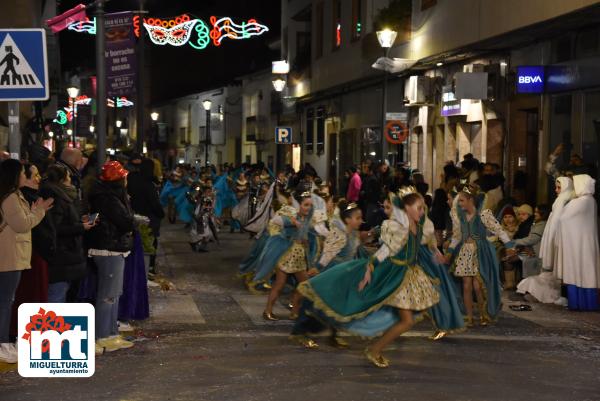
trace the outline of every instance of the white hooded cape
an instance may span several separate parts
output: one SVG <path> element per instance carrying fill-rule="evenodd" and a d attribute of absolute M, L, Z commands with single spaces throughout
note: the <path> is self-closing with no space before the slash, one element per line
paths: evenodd
<path fill-rule="evenodd" d="M 600 288 L 600 251 L 598 239 L 598 223 L 597 206 L 594 198 L 595 182 L 589 175 L 575 175 L 573 179 L 576 198 L 572 200 L 565 206 L 560 219 L 557 237 L 557 261 L 555 269 L 556 276 L 562 280 L 564 284 L 574 285 L 580 288 Z"/>

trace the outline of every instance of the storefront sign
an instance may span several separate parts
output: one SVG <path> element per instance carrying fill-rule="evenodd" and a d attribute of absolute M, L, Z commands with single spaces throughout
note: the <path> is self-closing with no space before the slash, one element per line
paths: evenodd
<path fill-rule="evenodd" d="M 517 93 L 544 93 L 545 75 L 544 66 L 519 66 L 517 69 Z"/>
<path fill-rule="evenodd" d="M 454 94 L 452 85 L 447 85 L 442 87 L 442 100 L 441 116 L 445 117 L 465 114 L 467 113 L 463 113 L 461 105 L 461 100 L 456 98 L 455 94 Z"/>

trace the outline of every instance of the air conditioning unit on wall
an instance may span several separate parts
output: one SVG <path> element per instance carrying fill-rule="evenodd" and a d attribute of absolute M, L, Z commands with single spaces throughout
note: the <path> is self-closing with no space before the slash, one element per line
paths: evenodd
<path fill-rule="evenodd" d="M 425 76 L 410 76 L 407 80 L 405 86 L 405 100 L 406 106 L 419 106 L 433 103 L 432 94 L 432 78 Z"/>

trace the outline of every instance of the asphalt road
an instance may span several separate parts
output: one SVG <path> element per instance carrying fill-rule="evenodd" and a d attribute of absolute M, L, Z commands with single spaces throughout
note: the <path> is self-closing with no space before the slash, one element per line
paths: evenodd
<path fill-rule="evenodd" d="M 251 245 L 247 235 L 223 233 L 220 245 L 213 244 L 208 254 L 193 254 L 187 244 L 187 237 L 181 225 L 168 225 L 164 229 L 160 262 L 161 275 L 173 284 L 172 289 L 151 289 L 151 318 L 144 322 L 133 322 L 137 330 L 129 335 L 136 341 L 136 347 L 97 357 L 96 374 L 90 379 L 41 379 L 21 378 L 12 366 L 0 366 L 0 400 L 121 400 L 125 401 L 150 400 L 304 401 L 448 400 L 600 400 L 600 313 L 572 313 L 555 306 L 533 305 L 533 312 L 504 312 L 496 326 L 480 328 L 436 342 L 426 339 L 433 329 L 424 322 L 397 341 L 386 353 L 393 363 L 389 369 L 378 369 L 370 366 L 361 354 L 367 342 L 350 336 L 351 349 L 342 351 L 329 347 L 324 340 L 319 350 L 306 350 L 290 342 L 287 337 L 292 323 L 286 321 L 272 323 L 263 321 L 261 315 L 265 301 L 264 296 L 250 295 L 236 277 L 237 265 Z"/>

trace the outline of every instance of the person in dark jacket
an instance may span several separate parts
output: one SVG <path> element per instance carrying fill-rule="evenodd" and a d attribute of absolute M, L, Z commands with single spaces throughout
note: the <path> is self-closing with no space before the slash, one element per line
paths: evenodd
<path fill-rule="evenodd" d="M 435 190 L 432 205 L 428 215 L 434 226 L 436 240 L 438 248 L 443 249 L 444 239 L 444 232 L 447 228 L 446 226 L 447 222 L 450 218 L 450 207 L 448 203 L 448 196 L 446 192 L 442 187 Z"/>
<path fill-rule="evenodd" d="M 534 217 L 533 208 L 527 204 L 523 204 L 515 209 L 519 223 L 518 229 L 513 238 L 515 240 L 525 238 L 529 235 L 532 226 L 534 222 Z"/>
<path fill-rule="evenodd" d="M 153 181 L 154 175 L 154 162 L 149 159 L 143 159 L 139 165 L 138 170 L 130 173 L 127 180 L 127 190 L 129 194 L 132 208 L 135 213 L 149 218 L 151 231 L 154 238 L 154 249 L 157 249 L 160 232 L 160 224 L 165 215 L 164 211 L 160 203 L 158 190 Z M 151 255 L 149 266 L 150 271 L 154 274 L 155 260 L 155 255 Z"/>
<path fill-rule="evenodd" d="M 125 260 L 133 248 L 134 217 L 129 201 L 126 188 L 128 171 L 117 161 L 109 161 L 103 165 L 100 177 L 93 185 L 89 195 L 90 213 L 98 213 L 98 223 L 88 234 L 89 256 L 93 257 L 98 271 L 98 282 L 96 300 L 96 353 L 109 352 L 124 348 L 132 347 L 133 343 L 123 339 L 118 335 L 117 322 L 119 306 L 119 298 L 123 290 L 123 276 Z"/>
<path fill-rule="evenodd" d="M 48 302 L 65 303 L 67 293 L 72 283 L 83 278 L 86 271 L 86 259 L 83 247 L 83 233 L 94 226 L 93 222 L 82 222 L 78 207 L 78 191 L 71 183 L 70 171 L 58 163 L 49 167 L 46 173 L 46 178 L 40 190 L 40 195 L 45 198 L 51 197 L 55 199 L 54 207 L 48 213 L 56 232 L 56 249 L 53 255 L 48 258 L 49 283 L 48 290 Z"/>

